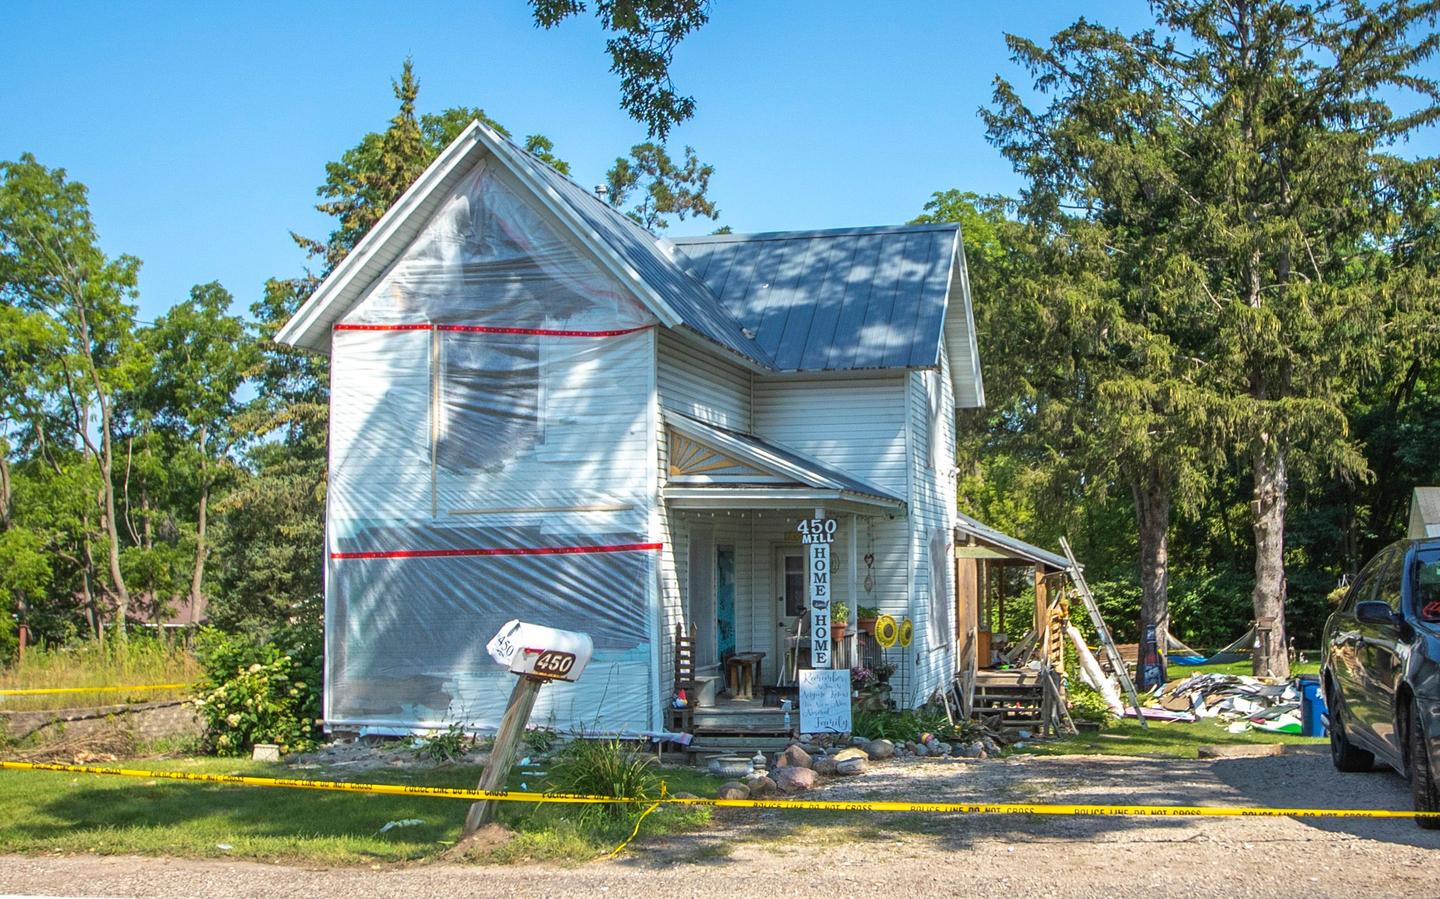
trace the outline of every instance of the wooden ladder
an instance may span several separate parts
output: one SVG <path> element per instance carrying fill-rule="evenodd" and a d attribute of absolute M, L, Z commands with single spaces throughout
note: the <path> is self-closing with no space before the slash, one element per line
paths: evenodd
<path fill-rule="evenodd" d="M 1081 569 L 1066 538 L 1061 536 L 1060 543 L 1069 566 L 1068 572 L 1086 608 L 1092 623 L 1096 630 L 1102 648 L 1126 695 L 1135 711 L 1142 728 L 1148 729 L 1148 724 L 1143 714 L 1134 684 L 1105 623 Z"/>

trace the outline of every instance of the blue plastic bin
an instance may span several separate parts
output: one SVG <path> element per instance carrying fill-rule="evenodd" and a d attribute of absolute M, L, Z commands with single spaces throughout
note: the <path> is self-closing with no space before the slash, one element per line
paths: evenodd
<path fill-rule="evenodd" d="M 1320 678 L 1316 675 L 1303 675 L 1297 678 L 1297 685 L 1301 694 L 1301 709 L 1302 735 L 1312 737 L 1327 736 L 1325 724 L 1327 711 L 1320 683 Z"/>

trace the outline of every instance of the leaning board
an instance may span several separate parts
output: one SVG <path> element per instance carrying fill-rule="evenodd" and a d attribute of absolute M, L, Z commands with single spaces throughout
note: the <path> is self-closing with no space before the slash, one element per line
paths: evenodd
<path fill-rule="evenodd" d="M 850 673 L 848 669 L 801 669 L 799 673 L 799 707 L 800 729 L 802 733 L 847 733 L 851 731 L 851 688 Z"/>

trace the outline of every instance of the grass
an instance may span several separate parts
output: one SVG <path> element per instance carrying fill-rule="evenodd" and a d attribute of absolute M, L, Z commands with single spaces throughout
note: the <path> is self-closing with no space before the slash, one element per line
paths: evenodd
<path fill-rule="evenodd" d="M 136 633 L 126 643 L 114 639 L 86 641 L 53 648 L 38 646 L 27 648 L 23 661 L 0 670 L 0 690 L 78 688 L 103 688 L 170 683 L 192 683 L 199 675 L 199 666 L 193 656 L 180 645 Z M 44 694 L 24 696 L 0 696 L 0 710 L 37 710 L 120 704 L 180 698 L 189 694 L 188 688 L 179 690 L 147 690 Z"/>
<path fill-rule="evenodd" d="M 468 804 L 463 800 L 337 793 L 44 772 L 0 771 L 0 845 L 13 852 L 71 852 L 240 858 L 265 861 L 336 865 L 404 862 L 436 857 L 457 842 Z M 576 820 L 576 806 L 504 803 L 499 821 L 514 831 L 513 839 L 471 857 L 500 863 L 536 860 L 580 862 L 610 851 L 627 836 L 634 824 L 584 826 Z M 269 777 L 340 778 L 290 769 L 281 764 L 230 759 L 188 758 L 124 763 L 131 768 Z M 357 781 L 474 788 L 481 770 L 471 765 L 418 769 L 383 768 L 345 778 Z M 709 809 L 666 807 L 644 819 L 642 837 L 702 828 L 709 822 Z M 670 792 L 710 793 L 720 781 L 686 769 L 661 771 Z M 536 790 L 536 776 L 517 771 L 510 780 L 513 789 L 525 780 Z M 410 820 L 422 822 L 379 832 L 389 822 Z"/>
<path fill-rule="evenodd" d="M 1248 660 L 1236 662 L 1196 665 L 1192 666 L 1172 664 L 1166 669 L 1170 680 L 1181 679 L 1197 674 L 1252 675 L 1252 663 Z M 1320 665 L 1319 660 L 1291 665 L 1291 676 L 1319 674 Z"/>
<path fill-rule="evenodd" d="M 1128 719 L 1107 727 L 1099 733 L 1083 733 L 1078 736 L 1051 741 L 1029 743 L 1018 752 L 1044 756 L 1096 754 L 1100 755 L 1151 756 L 1196 758 L 1198 748 L 1203 745 L 1291 744 L 1302 745 L 1324 744 L 1327 739 L 1268 733 L 1250 730 L 1235 735 L 1225 730 L 1227 723 L 1208 718 L 1189 723 L 1150 722 L 1150 727 L 1145 729 L 1136 721 Z"/>

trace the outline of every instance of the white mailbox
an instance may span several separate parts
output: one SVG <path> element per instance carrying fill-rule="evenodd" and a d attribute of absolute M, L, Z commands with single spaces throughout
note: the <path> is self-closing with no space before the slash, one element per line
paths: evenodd
<path fill-rule="evenodd" d="M 513 673 L 551 680 L 577 681 L 593 654 L 593 641 L 588 634 L 551 628 L 514 620 L 507 622 L 487 645 L 487 651 L 498 664 L 505 665 Z"/>

